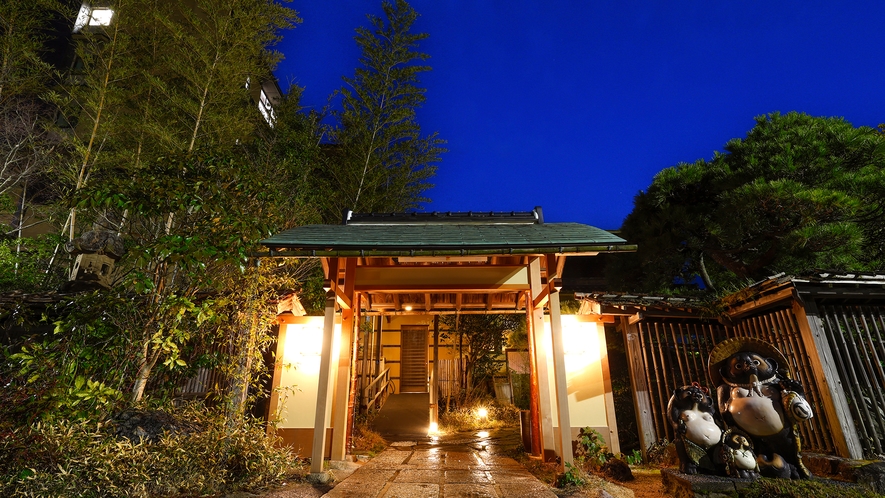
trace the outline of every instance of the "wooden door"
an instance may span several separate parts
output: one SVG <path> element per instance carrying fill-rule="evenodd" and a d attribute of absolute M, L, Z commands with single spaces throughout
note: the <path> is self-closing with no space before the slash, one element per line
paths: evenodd
<path fill-rule="evenodd" d="M 401 349 L 400 392 L 427 392 L 427 378 L 428 346 L 427 341 L 428 331 L 427 326 L 403 326 L 401 333 Z"/>

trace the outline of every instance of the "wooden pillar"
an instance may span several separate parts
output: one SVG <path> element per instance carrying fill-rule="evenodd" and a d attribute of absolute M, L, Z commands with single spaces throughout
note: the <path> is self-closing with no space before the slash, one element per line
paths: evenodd
<path fill-rule="evenodd" d="M 438 424 L 438 373 L 439 357 L 438 353 L 439 343 L 439 315 L 434 315 L 434 322 L 433 355 L 433 364 L 431 372 L 430 401 L 430 424 Z"/>
<path fill-rule="evenodd" d="M 630 326 L 626 317 L 622 317 L 619 326 L 624 336 L 630 371 L 630 379 L 641 447 L 643 455 L 647 456 L 646 452 L 657 440 L 649 390 L 646 380 L 638 329 L 635 324 Z"/>
<path fill-rule="evenodd" d="M 535 327 L 531 305 L 527 305 L 526 310 L 526 320 L 528 340 L 530 371 L 530 408 L 531 440 L 531 448 L 525 448 L 534 456 L 540 456 L 544 453 L 541 441 L 539 390 L 538 373 L 535 334 Z M 531 293 L 527 291 L 526 296 L 527 303 L 531 303 Z"/>
<path fill-rule="evenodd" d="M 556 403 L 560 433 L 559 444 L 561 452 L 560 456 L 564 468 L 566 463 L 573 464 L 572 437 L 567 388 L 567 381 L 564 362 L 564 348 L 563 344 L 559 292 L 551 292 L 549 299 L 553 363 L 556 392 Z"/>
<path fill-rule="evenodd" d="M 365 405 L 366 401 L 362 397 L 362 392 L 367 384 L 367 376 L 371 379 L 375 376 L 370 376 L 369 367 L 369 352 L 371 348 L 372 328 L 368 326 L 364 327 L 361 321 L 359 330 L 364 333 L 361 338 L 362 342 L 362 353 L 360 379 L 358 390 L 359 401 L 359 407 Z M 367 323 L 371 323 L 372 318 L 367 317 Z"/>
<path fill-rule="evenodd" d="M 617 421 L 608 357 L 607 343 L 604 324 L 601 322 L 596 322 L 597 336 L 601 354 L 601 367 L 603 376 L 604 392 L 604 397 L 606 409 L 606 419 L 609 430 L 609 450 L 616 455 L 621 452 L 620 448 Z"/>
<path fill-rule="evenodd" d="M 534 308 L 533 302 L 543 291 L 540 273 L 540 258 L 534 256 L 529 263 L 530 298 L 529 305 L 530 310 L 529 317 L 532 321 L 533 337 L 535 349 L 538 384 L 538 396 L 541 437 L 543 449 L 543 457 L 545 461 L 553 460 L 556 456 L 556 446 L 553 431 L 553 414 L 554 406 L 551 398 L 548 365 L 548 354 L 551 348 L 550 339 L 544 331 L 543 320 L 543 310 Z"/>
<path fill-rule="evenodd" d="M 353 332 L 353 340 L 351 348 L 351 359 L 349 373 L 350 378 L 349 387 L 347 411 L 347 423 L 345 443 L 345 448 L 347 452 L 353 448 L 353 435 L 355 427 L 355 417 L 357 409 L 356 399 L 357 395 L 361 390 L 357 373 L 357 367 L 359 359 L 359 346 L 362 339 L 360 333 L 362 329 L 363 319 L 360 313 L 360 308 L 356 307 Z M 359 296 L 357 300 L 362 299 Z"/>
<path fill-rule="evenodd" d="M 340 348 L 338 353 L 337 372 L 335 384 L 335 395 L 333 407 L 333 436 L 331 450 L 331 460 L 339 461 L 344 460 L 347 452 L 346 448 L 349 407 L 350 374 L 352 361 L 352 352 L 354 336 L 355 314 L 353 309 L 343 309 L 341 313 L 342 317 Z M 343 289 L 343 293 L 353 306 L 358 306 L 354 291 L 354 279 L 356 264 L 356 258 L 345 258 L 345 277 Z"/>
<path fill-rule="evenodd" d="M 837 452 L 839 456 L 854 459 L 863 459 L 863 451 L 845 395 L 834 357 L 826 337 L 816 305 L 811 297 L 806 297 L 804 306 L 797 301 L 793 300 L 793 310 L 798 323 L 803 343 L 810 359 L 810 363 L 822 398 L 822 403 Z"/>
<path fill-rule="evenodd" d="M 331 291 L 327 297 L 326 303 L 324 327 L 320 365 L 313 443 L 311 458 L 311 473 L 319 473 L 323 472 L 323 463 L 325 451 L 326 429 L 326 423 L 331 413 L 332 398 L 331 393 L 331 374 L 333 347 L 335 331 L 335 297 Z"/>
<path fill-rule="evenodd" d="M 375 367 L 373 377 L 373 379 L 381 373 L 381 364 L 383 357 L 383 324 L 384 316 L 378 316 L 377 318 L 375 334 L 375 342 L 374 346 L 375 350 Z"/>

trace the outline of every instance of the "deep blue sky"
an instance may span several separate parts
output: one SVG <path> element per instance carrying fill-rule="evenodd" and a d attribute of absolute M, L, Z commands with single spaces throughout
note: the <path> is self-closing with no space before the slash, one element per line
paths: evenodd
<path fill-rule="evenodd" d="M 528 210 L 541 204 L 547 221 L 576 221 L 608 229 L 617 229 L 632 207 L 633 196 L 650 184 L 655 173 L 668 166 L 710 157 L 731 138 L 745 136 L 757 115 L 794 110 L 820 116 L 840 116 L 857 126 L 875 126 L 885 120 L 885 3 L 880 0 L 847 1 L 642 1 L 414 0 L 409 3 L 421 14 L 413 30 L 431 34 L 421 46 L 434 70 L 421 76 L 428 100 L 417 116 L 423 132 L 437 131 L 448 143 L 429 195 L 428 211 Z M 277 47 L 286 57 L 275 73 L 284 88 L 293 82 L 305 88 L 302 104 L 320 109 L 358 64 L 359 53 L 353 38 L 356 26 L 367 25 L 366 12 L 381 15 L 380 0 L 295 0 L 291 4 L 304 20 Z"/>

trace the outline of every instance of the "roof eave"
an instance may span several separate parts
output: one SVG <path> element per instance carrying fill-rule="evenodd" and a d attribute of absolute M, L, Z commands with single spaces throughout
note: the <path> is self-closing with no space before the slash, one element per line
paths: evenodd
<path fill-rule="evenodd" d="M 556 246 L 515 247 L 499 248 L 435 248 L 413 249 L 391 249 L 385 248 L 377 249 L 341 248 L 336 249 L 300 248 L 294 248 L 286 246 L 269 246 L 269 252 L 253 253 L 253 257 L 294 257 L 301 258 L 324 257 L 390 257 L 413 256 L 477 256 L 551 254 L 576 255 L 589 255 L 601 253 L 634 252 L 638 249 L 636 244 L 607 244 L 605 245 Z"/>

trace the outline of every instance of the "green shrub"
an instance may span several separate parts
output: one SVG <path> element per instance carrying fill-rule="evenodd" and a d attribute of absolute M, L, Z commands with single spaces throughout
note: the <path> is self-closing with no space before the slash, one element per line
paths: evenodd
<path fill-rule="evenodd" d="M 358 453 L 365 454 L 373 456 L 387 448 L 388 443 L 380 434 L 370 429 L 371 419 L 364 417 L 359 417 L 354 426 L 352 441 L 354 451 Z"/>
<path fill-rule="evenodd" d="M 642 456 L 641 452 L 637 449 L 633 449 L 631 454 L 627 455 L 621 454 L 621 457 L 626 461 L 628 465 L 638 465 L 642 463 Z"/>
<path fill-rule="evenodd" d="M 581 468 L 568 462 L 565 462 L 566 471 L 561 475 L 559 477 L 556 487 L 563 488 L 572 486 L 577 487 L 584 485 L 586 482 L 586 474 L 581 469 Z"/>
<path fill-rule="evenodd" d="M 575 454 L 577 460 L 580 464 L 584 464 L 591 468 L 596 468 L 600 466 L 613 456 L 609 452 L 602 434 L 595 430 L 589 427 L 583 427 L 580 432 L 578 443 Z"/>
<path fill-rule="evenodd" d="M 305 471 L 288 449 L 278 447 L 275 439 L 268 437 L 263 422 L 252 421 L 237 429 L 227 429 L 222 413 L 200 413 L 197 409 L 189 408 L 175 415 L 193 420 L 204 430 L 188 434 L 166 434 L 155 444 L 138 443 L 116 439 L 103 424 L 85 420 L 74 422 L 67 421 L 39 422 L 29 426 L 0 432 L 0 496 L 131 496 L 138 497 L 216 494 L 240 490 L 264 488 Z"/>
<path fill-rule="evenodd" d="M 517 426 L 519 422 L 519 409 L 513 405 L 501 403 L 491 398 L 477 398 L 466 401 L 457 407 L 451 407 L 449 411 L 441 413 L 439 423 L 441 432 L 454 432 Z M 485 417 L 480 416 L 479 411 L 482 407 L 488 412 Z"/>
<path fill-rule="evenodd" d="M 827 498 L 831 497 L 848 498 L 869 498 L 880 497 L 881 495 L 870 490 L 846 485 L 842 483 L 829 482 L 822 480 L 798 480 L 782 479 L 760 478 L 742 491 L 739 495 L 743 498 Z"/>

